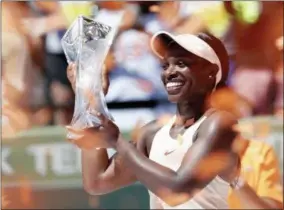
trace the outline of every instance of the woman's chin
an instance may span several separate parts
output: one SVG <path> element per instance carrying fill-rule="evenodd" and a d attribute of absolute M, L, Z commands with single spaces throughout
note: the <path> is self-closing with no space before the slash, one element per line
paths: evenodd
<path fill-rule="evenodd" d="M 178 103 L 180 101 L 180 97 L 178 93 L 177 95 L 168 95 L 168 100 L 172 103 Z"/>

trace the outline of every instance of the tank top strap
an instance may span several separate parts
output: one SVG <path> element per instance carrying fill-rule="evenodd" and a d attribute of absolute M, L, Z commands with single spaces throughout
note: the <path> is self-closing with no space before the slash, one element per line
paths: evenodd
<path fill-rule="evenodd" d="M 208 110 L 207 110 L 201 118 L 194 123 L 191 127 L 191 129 L 187 129 L 184 134 L 188 133 L 187 132 L 195 127 L 196 131 L 194 132 L 197 133 L 198 129 L 201 125 L 206 119 L 207 118 L 217 111 L 216 109 L 212 108 Z M 162 130 L 165 131 L 169 132 L 171 128 L 175 122 L 176 118 L 176 115 L 174 115 L 169 121 L 166 125 L 163 126 Z"/>
<path fill-rule="evenodd" d="M 174 124 L 176 119 L 176 115 L 174 115 L 164 126 L 164 127 L 169 128 L 171 128 L 173 124 Z"/>

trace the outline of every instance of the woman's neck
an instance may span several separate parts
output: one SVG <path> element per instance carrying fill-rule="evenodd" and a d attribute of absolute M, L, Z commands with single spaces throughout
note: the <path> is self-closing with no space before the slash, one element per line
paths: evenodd
<path fill-rule="evenodd" d="M 204 114 L 204 99 L 200 99 L 193 102 L 191 101 L 182 102 L 177 104 L 177 110 L 176 114 L 177 118 L 176 124 L 180 125 L 184 125 L 190 120 L 196 121 L 197 120 Z"/>

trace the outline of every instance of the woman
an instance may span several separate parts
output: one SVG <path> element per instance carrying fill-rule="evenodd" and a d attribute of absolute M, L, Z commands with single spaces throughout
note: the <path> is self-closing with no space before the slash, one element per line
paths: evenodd
<path fill-rule="evenodd" d="M 82 160 L 83 180 L 86 191 L 92 194 L 105 194 L 139 181 L 147 187 L 150 192 L 150 204 L 152 209 L 166 208 L 187 209 L 228 209 L 229 186 L 242 194 L 238 197 L 245 207 L 254 208 L 277 208 L 280 204 L 272 198 L 266 198 L 258 197 L 254 191 L 239 176 L 240 159 L 237 153 L 241 155 L 246 147 L 235 147 L 237 133 L 232 129 L 238 120 L 229 112 L 205 108 L 206 100 L 210 93 L 224 84 L 228 70 L 228 56 L 224 47 L 220 40 L 210 35 L 200 34 L 196 36 L 186 34 L 175 36 L 165 32 L 158 32 L 152 39 L 152 49 L 163 61 L 162 80 L 165 86 L 170 101 L 177 104 L 176 116 L 166 125 L 161 128 L 154 123 L 146 124 L 138 141 L 131 144 L 120 137 L 119 129 L 115 124 L 97 112 L 97 116 L 101 119 L 102 126 L 82 131 L 70 130 L 84 136 L 76 141 L 82 149 Z M 118 152 L 109 160 L 106 149 L 89 149 L 85 147 L 84 141 L 92 142 L 92 147 L 113 148 Z M 72 80 L 72 73 L 69 72 L 70 80 Z M 157 46 L 162 43 L 163 49 Z"/>

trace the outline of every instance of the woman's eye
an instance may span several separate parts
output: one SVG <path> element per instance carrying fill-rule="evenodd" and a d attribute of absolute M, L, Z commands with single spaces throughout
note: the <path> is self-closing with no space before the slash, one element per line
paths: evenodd
<path fill-rule="evenodd" d="M 185 68 L 186 66 L 184 62 L 182 61 L 178 61 L 177 64 L 180 68 Z"/>
<path fill-rule="evenodd" d="M 163 69 L 164 70 L 168 69 L 169 65 L 168 63 L 164 63 L 161 65 Z"/>

